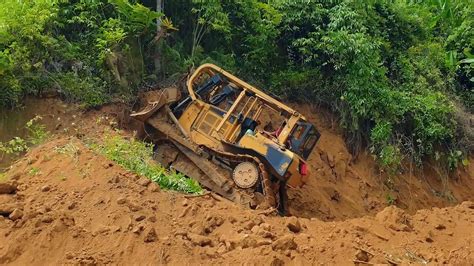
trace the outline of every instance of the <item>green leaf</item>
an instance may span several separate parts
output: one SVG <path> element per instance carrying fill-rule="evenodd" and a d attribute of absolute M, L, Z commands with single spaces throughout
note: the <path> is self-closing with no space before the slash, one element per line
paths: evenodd
<path fill-rule="evenodd" d="M 466 167 L 468 166 L 470 162 L 468 162 L 470 161 L 466 158 L 462 160 L 462 165 Z"/>
<path fill-rule="evenodd" d="M 462 60 L 459 62 L 462 63 L 470 64 L 474 63 L 474 58 L 467 58 Z"/>

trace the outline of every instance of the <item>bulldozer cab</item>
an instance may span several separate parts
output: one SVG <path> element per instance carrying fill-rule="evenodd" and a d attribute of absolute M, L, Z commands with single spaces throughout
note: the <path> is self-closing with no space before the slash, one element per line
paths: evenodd
<path fill-rule="evenodd" d="M 307 122 L 298 121 L 295 126 L 287 141 L 290 150 L 297 154 L 306 160 L 307 160 L 309 156 L 317 142 L 320 136 L 313 125 Z"/>

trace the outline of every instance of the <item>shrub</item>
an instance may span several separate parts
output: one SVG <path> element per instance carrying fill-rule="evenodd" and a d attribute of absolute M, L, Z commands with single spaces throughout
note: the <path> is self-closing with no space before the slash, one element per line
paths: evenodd
<path fill-rule="evenodd" d="M 81 102 L 87 107 L 98 106 L 110 100 L 110 96 L 129 97 L 148 71 L 144 59 L 155 55 L 146 55 L 144 50 L 153 51 L 154 44 L 149 45 L 156 32 L 155 20 L 161 18 L 162 14 L 153 11 L 134 1 L 123 0 L 59 1 L 42 0 L 34 1 L 26 1 L 4 0 L 0 12 L 0 106 L 16 106 L 25 94 L 38 94 L 46 90 L 57 89 L 65 99 L 72 101 Z"/>
<path fill-rule="evenodd" d="M 25 126 L 27 130 L 27 135 L 23 138 L 19 137 L 15 137 L 9 141 L 4 143 L 0 142 L 0 158 L 2 160 L 4 155 L 12 155 L 17 156 L 28 151 L 30 147 L 40 144 L 47 140 L 50 136 L 50 132 L 46 131 L 45 126 L 39 123 L 42 118 L 43 117 L 37 116 L 27 122 Z"/>
<path fill-rule="evenodd" d="M 80 102 L 83 106 L 87 108 L 94 107 L 102 105 L 108 101 L 109 97 L 106 91 L 106 83 L 99 78 L 87 76 L 82 78 L 73 72 L 68 72 L 66 73 L 61 73 L 56 75 L 55 79 L 58 89 L 61 94 L 66 99 L 70 101 Z"/>
<path fill-rule="evenodd" d="M 48 132 L 43 124 L 42 124 L 38 122 L 42 120 L 42 116 L 35 116 L 35 117 L 27 122 L 25 126 L 28 132 L 28 136 L 27 138 L 28 142 L 32 145 L 37 145 L 43 143 L 50 137 L 50 133 Z"/>
<path fill-rule="evenodd" d="M 81 102 L 86 107 L 98 106 L 118 96 L 127 100 L 134 96 L 143 80 L 156 81 L 161 78 L 175 77 L 202 62 L 214 62 L 273 93 L 291 100 L 308 102 L 327 106 L 337 113 L 351 148 L 368 144 L 381 163 L 393 167 L 401 160 L 397 154 L 420 163 L 423 159 L 439 153 L 446 166 L 450 168 L 472 151 L 472 141 L 458 132 L 471 126 L 463 118 L 454 123 L 453 99 L 461 101 L 468 113 L 473 111 L 474 60 L 473 49 L 474 5 L 462 0 L 442 1 L 326 1 L 319 0 L 295 1 L 284 0 L 274 1 L 245 0 L 241 1 L 169 1 L 164 4 L 165 13 L 175 21 L 163 20 L 163 24 L 175 29 L 157 37 L 156 21 L 164 16 L 133 0 L 50 1 L 46 0 L 28 1 L 4 0 L 0 12 L 0 105 L 14 105 L 20 102 L 23 95 L 40 93 L 50 88 L 58 89 L 65 99 Z"/>

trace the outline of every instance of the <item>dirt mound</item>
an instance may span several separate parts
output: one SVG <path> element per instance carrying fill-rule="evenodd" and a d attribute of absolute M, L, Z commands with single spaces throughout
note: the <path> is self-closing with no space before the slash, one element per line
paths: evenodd
<path fill-rule="evenodd" d="M 293 106 L 315 125 L 321 133 L 321 137 L 308 161 L 310 168 L 310 174 L 309 182 L 301 189 L 289 190 L 290 204 L 292 214 L 302 217 L 316 217 L 325 221 L 340 220 L 368 215 L 374 215 L 390 204 L 394 204 L 412 214 L 418 210 L 435 206 L 439 207 L 452 206 L 466 200 L 474 200 L 472 189 L 474 185 L 474 167 L 472 163 L 466 168 L 458 170 L 450 176 L 429 163 L 425 163 L 422 170 L 416 170 L 417 167 L 408 165 L 405 170 L 392 177 L 380 172 L 372 156 L 365 150 L 356 159 L 351 155 L 342 137 L 337 121 L 333 115 L 322 109 L 314 108 L 308 105 Z"/>
<path fill-rule="evenodd" d="M 161 191 L 158 186 L 137 175 L 131 174 L 107 159 L 92 152 L 76 138 L 60 138 L 32 150 L 7 173 L 10 182 L 0 186 L 0 264 L 103 264 L 107 263 L 134 264 L 266 264 L 314 264 L 318 263 L 347 264 L 359 261 L 373 263 L 422 263 L 426 262 L 445 263 L 468 263 L 474 261 L 474 234 L 471 229 L 474 225 L 474 202 L 465 202 L 455 207 L 441 209 L 421 210 L 412 216 L 395 207 L 386 208 L 375 217 L 367 217 L 337 222 L 324 222 L 319 220 L 293 217 L 283 218 L 255 211 L 242 209 L 225 200 L 210 196 L 192 197 L 177 193 Z"/>

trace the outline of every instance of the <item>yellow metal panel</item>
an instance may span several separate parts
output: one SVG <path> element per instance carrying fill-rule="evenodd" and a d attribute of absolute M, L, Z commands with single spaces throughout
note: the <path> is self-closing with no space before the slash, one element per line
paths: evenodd
<path fill-rule="evenodd" d="M 270 143 L 272 142 L 264 137 L 264 136 L 257 132 L 255 135 L 245 134 L 241 139 L 239 143 L 242 147 L 255 150 L 257 152 L 263 155 L 267 154 L 268 150 L 268 146 L 264 144 L 267 142 Z M 287 170 L 287 174 L 289 178 L 287 184 L 292 187 L 299 187 L 303 185 L 306 181 L 307 176 L 302 176 L 299 172 L 299 163 L 301 159 L 289 150 L 285 150 L 284 152 L 293 159 L 290 165 Z M 284 164 L 282 167 L 286 167 Z"/>
<path fill-rule="evenodd" d="M 278 139 L 279 143 L 284 144 L 291 133 L 292 128 L 293 129 L 300 118 L 299 116 L 293 116 L 289 118 L 285 126 L 280 134 L 279 133 Z"/>
<path fill-rule="evenodd" d="M 200 113 L 201 109 L 196 103 L 192 103 L 185 111 L 178 120 L 181 125 L 185 131 L 189 132 L 191 131 L 191 127 L 194 122 Z"/>
<path fill-rule="evenodd" d="M 267 154 L 268 149 L 268 145 L 264 145 L 264 141 L 259 140 L 258 136 L 251 135 L 249 134 L 245 134 L 241 139 L 239 143 L 241 147 L 251 149 L 263 155 Z"/>
<path fill-rule="evenodd" d="M 200 145 L 204 145 L 210 148 L 221 149 L 222 149 L 222 145 L 215 139 L 198 131 L 192 131 L 190 135 L 192 140 L 197 144 Z"/>
<path fill-rule="evenodd" d="M 196 114 L 194 119 L 195 121 L 192 125 L 193 130 L 191 130 L 190 137 L 196 144 L 201 145 L 205 145 L 209 147 L 215 148 L 222 149 L 222 146 L 220 142 L 221 136 L 215 136 L 215 130 L 218 124 L 222 121 L 222 117 L 218 114 L 212 111 L 207 104 L 203 104 L 201 109 L 199 116 Z M 222 136 L 231 124 L 227 121 L 221 129 L 222 130 L 218 133 Z M 197 109 L 189 108 L 186 111 L 186 113 L 195 111 Z M 192 116 L 188 114 L 189 118 Z"/>

